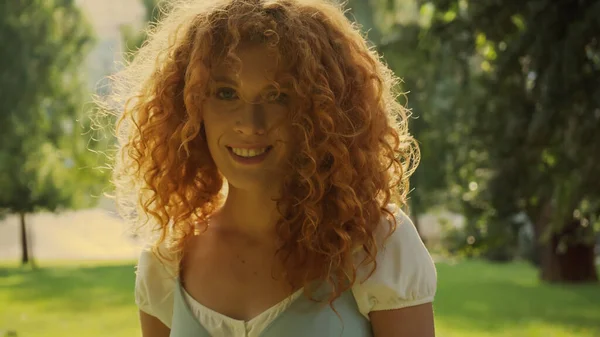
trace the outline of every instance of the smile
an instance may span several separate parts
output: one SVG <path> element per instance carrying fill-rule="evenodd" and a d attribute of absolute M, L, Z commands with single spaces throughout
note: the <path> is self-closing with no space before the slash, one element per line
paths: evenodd
<path fill-rule="evenodd" d="M 270 147 L 263 147 L 265 148 L 260 148 L 256 149 L 256 148 L 252 149 L 244 148 L 230 148 L 231 150 L 235 155 L 247 158 L 254 157 L 258 156 L 268 151 Z"/>
<path fill-rule="evenodd" d="M 272 146 L 249 148 L 231 147 L 227 146 L 227 148 L 234 161 L 240 164 L 249 165 L 259 164 L 265 160 L 273 147 Z"/>

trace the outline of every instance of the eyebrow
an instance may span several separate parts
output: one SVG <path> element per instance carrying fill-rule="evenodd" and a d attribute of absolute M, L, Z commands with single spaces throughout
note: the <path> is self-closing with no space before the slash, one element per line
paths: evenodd
<path fill-rule="evenodd" d="M 230 77 L 229 76 L 219 75 L 215 75 L 217 76 L 212 76 L 213 80 L 217 82 L 221 82 L 235 86 L 239 85 L 238 84 L 238 82 Z"/>
<path fill-rule="evenodd" d="M 213 75 L 212 78 L 215 82 L 221 82 L 230 85 L 234 86 L 238 86 L 240 84 L 236 80 L 226 75 Z M 281 90 L 289 90 L 293 89 L 293 88 L 292 84 L 288 82 L 283 84 L 276 82 L 278 83 Z"/>

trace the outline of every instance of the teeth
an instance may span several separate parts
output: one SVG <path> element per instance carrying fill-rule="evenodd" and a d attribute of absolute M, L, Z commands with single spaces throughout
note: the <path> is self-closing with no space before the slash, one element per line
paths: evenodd
<path fill-rule="evenodd" d="M 239 156 L 244 157 L 254 157 L 262 154 L 267 151 L 267 148 L 256 149 L 236 148 L 231 148 L 233 153 Z"/>

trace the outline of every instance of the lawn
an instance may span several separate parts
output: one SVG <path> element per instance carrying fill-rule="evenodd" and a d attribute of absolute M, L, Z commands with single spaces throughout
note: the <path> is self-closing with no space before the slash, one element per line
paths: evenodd
<path fill-rule="evenodd" d="M 133 263 L 111 264 L 94 262 L 81 265 L 54 263 L 50 267 L 44 262 L 41 269 L 32 271 L 8 266 L 0 267 L 0 331 L 12 330 L 18 333 L 17 337 L 69 337 L 74 336 L 97 337 L 103 336 L 120 337 L 133 337 L 140 336 L 135 305 L 133 301 L 133 286 L 135 277 Z M 0 337 L 5 336 L 0 332 Z"/>
<path fill-rule="evenodd" d="M 454 265 L 446 264 L 438 264 L 438 292 L 434 306 L 436 313 L 437 336 L 442 337 L 600 337 L 600 285 L 585 285 L 573 286 L 542 284 L 538 281 L 536 270 L 526 263 L 492 264 L 480 261 L 469 261 Z"/>
<path fill-rule="evenodd" d="M 600 337 L 600 286 L 566 286 L 541 284 L 536 280 L 536 271 L 525 263 L 498 265 L 475 261 L 456 263 L 438 263 L 439 287 L 435 305 L 437 337 Z M 139 336 L 136 308 L 133 302 L 134 263 L 102 263 L 94 262 L 85 264 L 63 263 L 43 263 L 43 268 L 34 271 L 0 263 L 0 337 L 8 330 L 16 331 L 18 337 L 100 336 L 123 337 Z"/>

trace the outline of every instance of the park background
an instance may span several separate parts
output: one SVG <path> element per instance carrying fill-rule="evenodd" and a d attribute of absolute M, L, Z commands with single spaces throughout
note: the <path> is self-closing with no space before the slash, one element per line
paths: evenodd
<path fill-rule="evenodd" d="M 372 44 L 401 79 L 406 96 L 398 98 L 414 112 L 409 127 L 421 146 L 421 163 L 411 181 L 410 215 L 437 263 L 439 288 L 434 305 L 438 337 L 600 337 L 600 286 L 597 279 L 600 257 L 600 1 L 582 0 L 348 0 L 348 18 L 358 22 Z M 0 13 L 0 336 L 38 337 L 71 336 L 140 336 L 137 313 L 133 298 L 135 262 L 142 244 L 117 214 L 111 199 L 109 160 L 115 142 L 109 131 L 96 128 L 89 115 L 94 110 L 93 95 L 105 96 L 111 89 L 106 77 L 118 70 L 128 57 L 123 52 L 134 50 L 145 40 L 144 28 L 161 15 L 154 0 L 1 0 Z M 100 120 L 109 126 L 113 122 L 108 118 Z"/>

